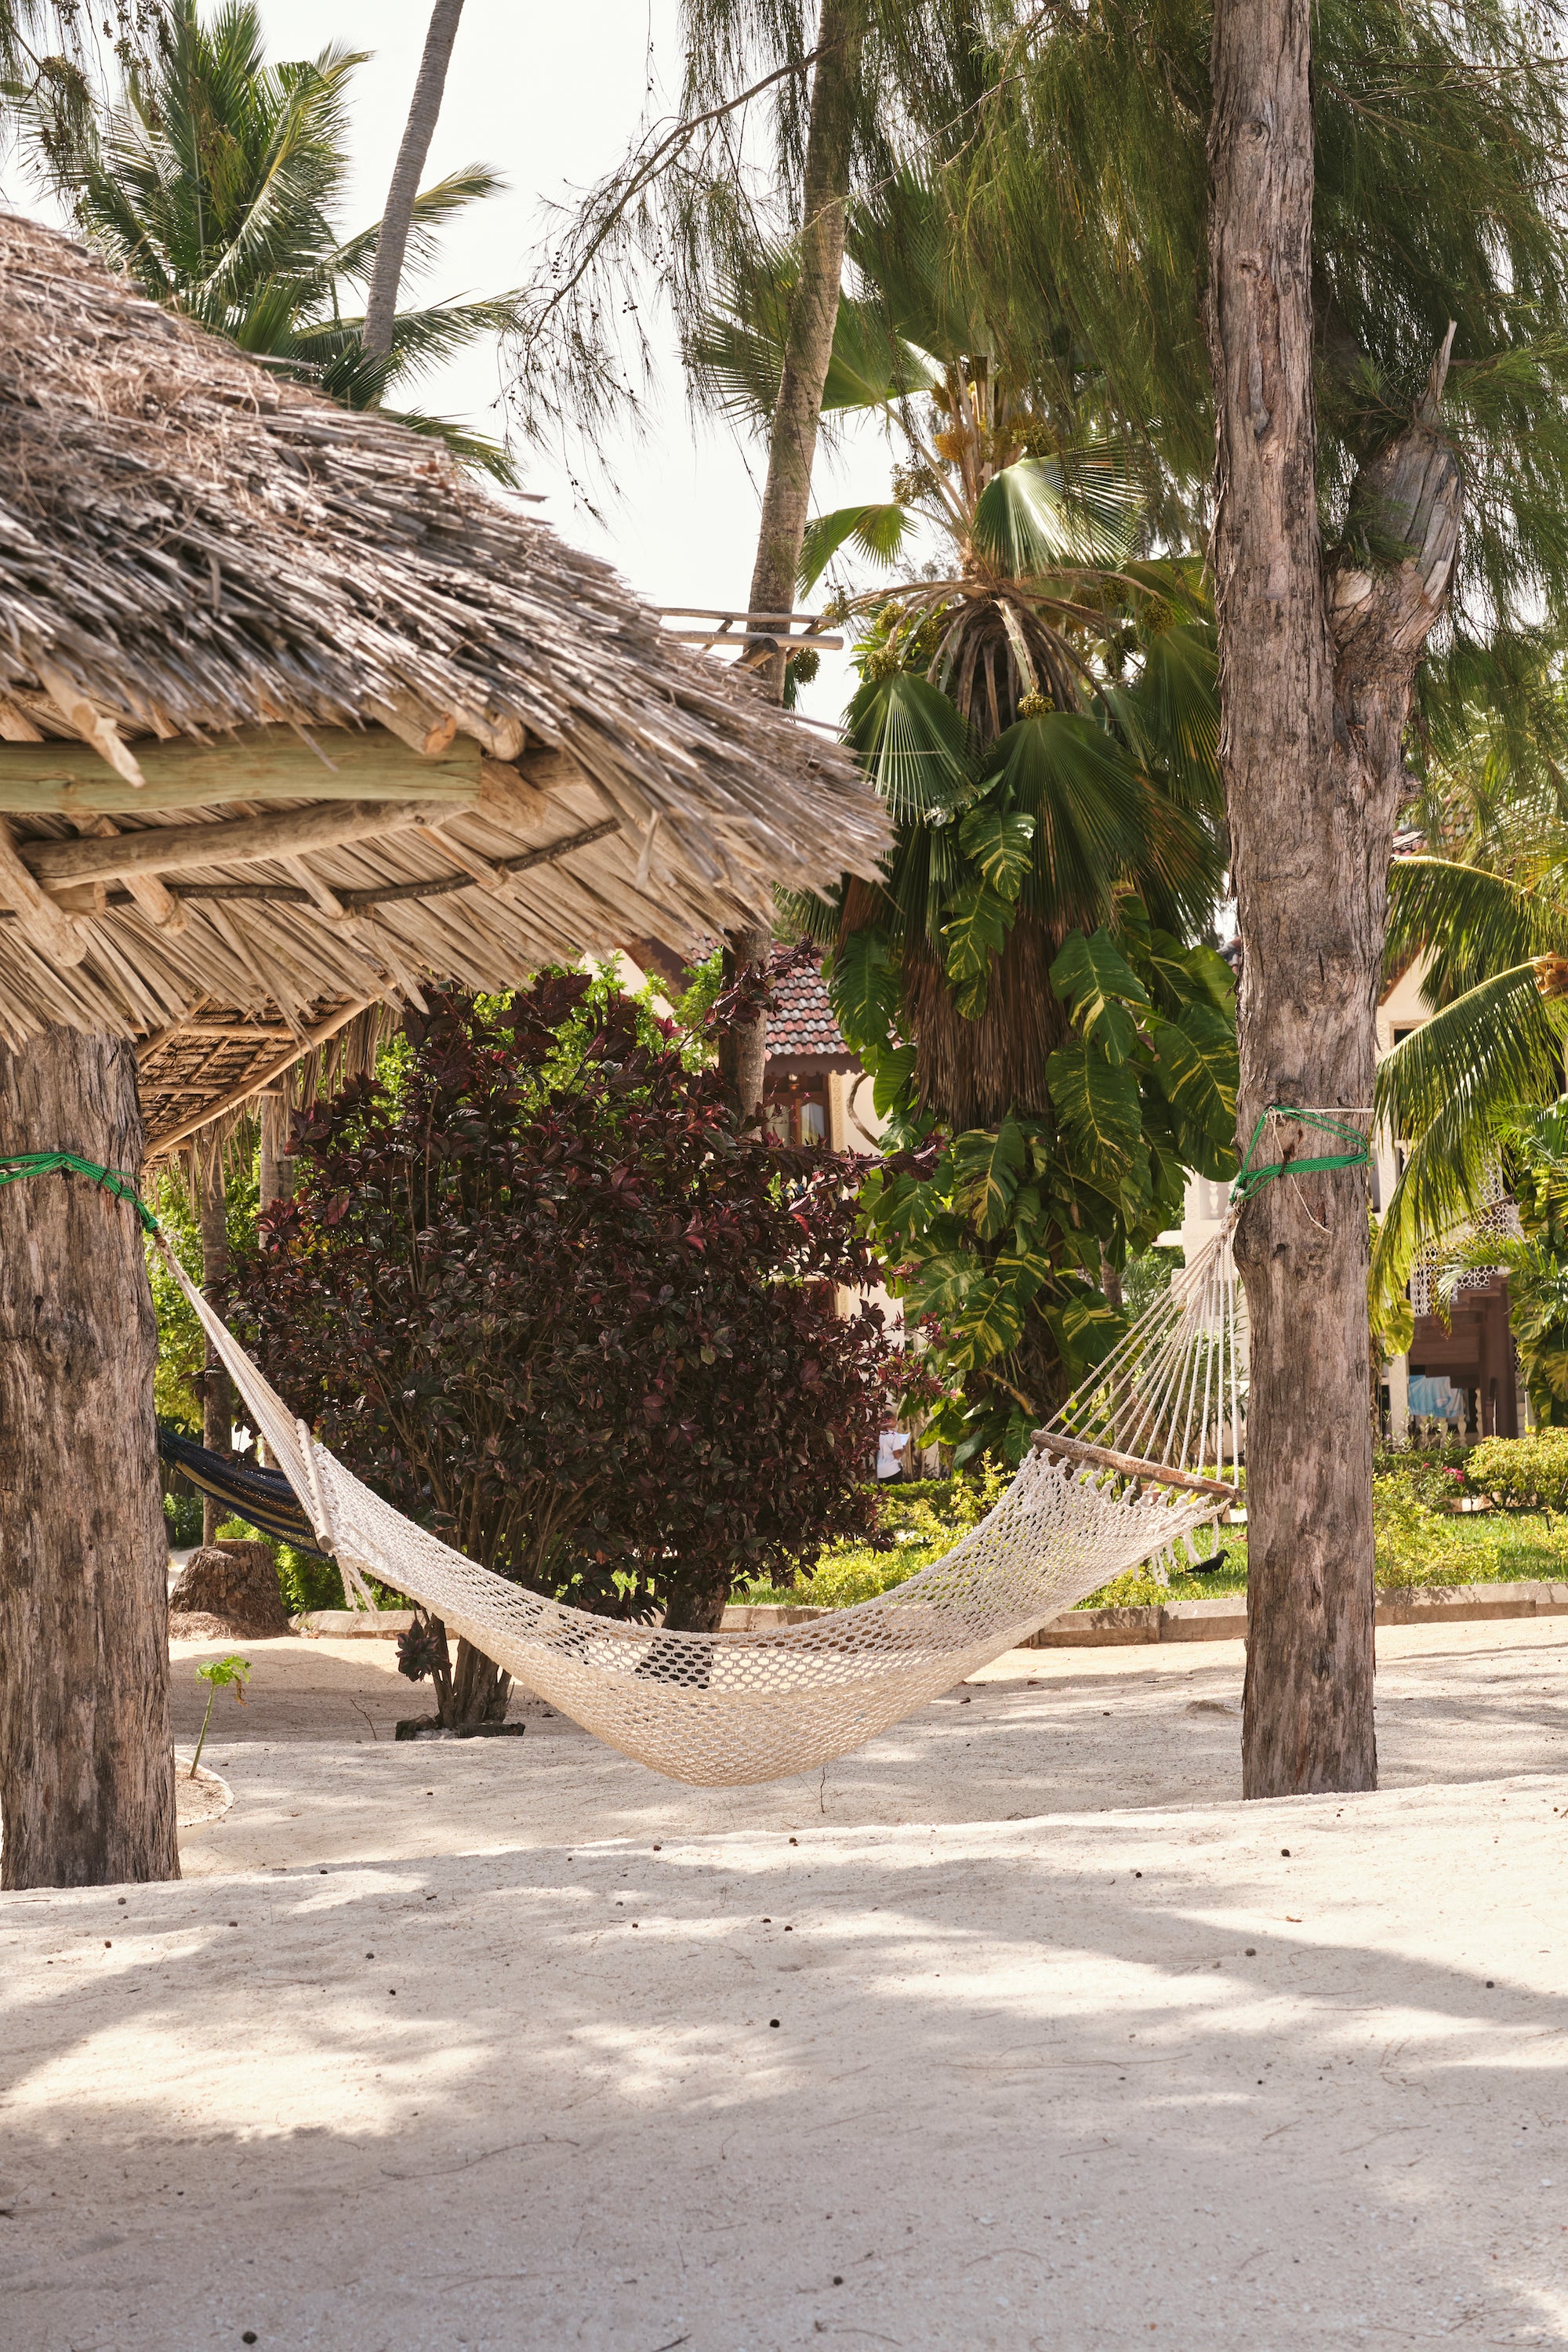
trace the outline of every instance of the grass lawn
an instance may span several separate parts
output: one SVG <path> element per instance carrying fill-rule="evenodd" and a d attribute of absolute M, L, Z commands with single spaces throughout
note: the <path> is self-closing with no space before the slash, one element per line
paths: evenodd
<path fill-rule="evenodd" d="M 853 1546 L 833 1547 L 824 1553 L 815 1571 L 793 1588 L 760 1584 L 734 1593 L 738 1602 L 846 1606 L 877 1596 L 940 1558 L 962 1538 L 962 1526 L 935 1529 L 928 1522 L 904 1530 L 923 1539 L 898 1543 L 890 1552 Z M 1473 1554 L 1463 1580 L 1568 1580 L 1568 1519 L 1541 1513 L 1493 1512 L 1446 1516 L 1441 1522 L 1443 1541 L 1453 1551 Z M 1131 1571 L 1077 1603 L 1082 1609 L 1194 1600 L 1246 1591 L 1247 1532 L 1245 1525 L 1200 1531 L 1195 1539 L 1202 1556 L 1223 1554 L 1224 1566 L 1203 1574 L 1173 1574 L 1165 1587 L 1146 1568 Z M 888 1518 L 921 1517 L 889 1495 Z M 938 1511 L 942 1507 L 934 1487 L 921 1490 Z M 1456 1581 L 1451 1572 L 1439 1580 Z"/>

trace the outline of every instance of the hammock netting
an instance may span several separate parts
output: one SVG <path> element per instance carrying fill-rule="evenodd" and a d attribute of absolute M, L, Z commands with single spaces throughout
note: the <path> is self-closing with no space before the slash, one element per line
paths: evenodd
<path fill-rule="evenodd" d="M 279 1472 L 237 1462 L 197 1444 L 162 1421 L 158 1424 L 159 1453 L 166 1466 L 179 1472 L 199 1491 L 227 1506 L 234 1514 L 267 1534 L 317 1557 L 326 1557 L 318 1547 L 314 1529 L 288 1479 Z"/>
<path fill-rule="evenodd" d="M 159 1238 L 165 1262 L 207 1332 L 323 1550 L 335 1559 L 355 1603 L 372 1607 L 367 1578 L 400 1591 L 607 1745 L 679 1781 L 736 1786 L 795 1775 L 853 1750 L 1036 1632 L 1048 1619 L 1141 1562 L 1165 1558 L 1237 1499 L 1233 1475 L 1244 1452 L 1246 1328 L 1227 1226 L 1191 1269 L 1179 1276 L 1053 1419 L 994 1510 L 946 1556 L 880 1597 L 793 1627 L 704 1634 L 667 1632 L 574 1611 L 489 1571 L 406 1518 L 365 1486 L 291 1414 Z"/>

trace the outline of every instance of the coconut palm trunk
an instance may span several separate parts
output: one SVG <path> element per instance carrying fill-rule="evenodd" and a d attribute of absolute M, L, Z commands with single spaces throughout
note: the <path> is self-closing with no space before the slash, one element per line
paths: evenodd
<path fill-rule="evenodd" d="M 1208 326 L 1219 435 L 1213 556 L 1221 661 L 1222 742 L 1243 956 L 1238 1139 L 1245 1147 L 1261 1113 L 1274 1103 L 1358 1108 L 1371 1104 L 1391 835 L 1405 782 L 1402 745 L 1417 659 L 1449 596 L 1463 502 L 1458 466 L 1437 421 L 1446 349 L 1416 415 L 1360 471 L 1345 545 L 1326 554 L 1320 540 L 1310 245 L 1315 169 L 1309 0 L 1217 0 L 1214 26 Z M 1266 1184 L 1244 1214 L 1237 1240 L 1251 1321 L 1248 1473 L 1248 1642 L 1243 1728 L 1243 1788 L 1249 1798 L 1373 1788 L 1376 1780 L 1369 1382 L 1367 1169 L 1358 1167 Z M 1264 1158 L 1307 1156 L 1306 1129 L 1279 1123 Z"/>
<path fill-rule="evenodd" d="M 131 1205 L 80 1178 L 55 1173 L 0 1187 L 0 1830 L 5 1888 L 89 1885 L 179 1876 L 168 1706 L 166 1529 L 162 1507 L 153 1394 L 156 1336 L 139 1223 Z M 0 1155 L 68 1149 L 96 1165 L 137 1173 L 143 1143 L 131 1044 L 57 1027 L 16 1051 L 0 1045 Z"/>
<path fill-rule="evenodd" d="M 805 174 L 800 268 L 770 434 L 768 462 L 748 610 L 756 614 L 788 614 L 794 608 L 810 502 L 812 473 L 840 299 L 852 141 L 853 89 L 861 0 L 823 0 L 818 29 L 819 57 L 813 71 Z M 719 1041 L 719 1065 L 749 1124 L 760 1123 L 766 1055 L 766 1015 L 760 1010 L 729 1027 Z M 772 942 L 764 928 L 745 928 L 726 935 L 723 978 L 728 987 L 742 970 L 764 963 Z M 771 700 L 783 702 L 787 656 L 779 649 L 752 663 Z"/>
<path fill-rule="evenodd" d="M 435 0 L 421 64 L 380 227 L 363 336 L 365 352 L 371 359 L 384 359 L 390 353 L 402 271 L 416 200 L 439 113 L 463 0 Z"/>
<path fill-rule="evenodd" d="M 819 56 L 813 73 L 805 175 L 800 262 L 773 418 L 749 610 L 758 615 L 793 611 L 809 507 L 811 482 L 822 404 L 840 300 L 853 127 L 853 97 L 860 16 L 859 0 L 823 0 L 818 28 Z M 780 650 L 758 664 L 773 699 L 783 700 L 786 656 Z"/>

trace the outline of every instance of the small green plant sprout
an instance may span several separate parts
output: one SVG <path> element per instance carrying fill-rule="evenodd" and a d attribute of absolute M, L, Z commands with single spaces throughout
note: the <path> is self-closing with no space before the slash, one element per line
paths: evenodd
<path fill-rule="evenodd" d="M 216 1696 L 219 1688 L 233 1685 L 237 1703 L 245 1705 L 245 1683 L 250 1670 L 250 1663 L 236 1654 L 198 1664 L 195 1670 L 198 1678 L 206 1682 L 209 1687 L 205 1713 L 188 1777 L 195 1779 L 206 1737 Z"/>

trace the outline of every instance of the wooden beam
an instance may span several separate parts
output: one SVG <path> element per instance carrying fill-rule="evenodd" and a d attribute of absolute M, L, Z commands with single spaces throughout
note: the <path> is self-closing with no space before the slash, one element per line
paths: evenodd
<path fill-rule="evenodd" d="M 287 1049 L 219 1101 L 188 1117 L 173 1130 L 149 1139 L 148 1153 L 153 1159 L 163 1155 L 201 1129 L 251 1099 L 310 1052 L 325 1043 L 381 999 L 376 995 L 357 1000 L 307 1034 L 303 1041 L 292 1041 Z"/>
<path fill-rule="evenodd" d="M 412 801 L 398 803 L 331 803 L 312 808 L 216 824 L 154 826 L 109 839 L 24 842 L 16 845 L 22 862 L 41 882 L 104 880 L 284 857 L 376 837 L 447 813 L 447 803 Z"/>
<path fill-rule="evenodd" d="M 1237 1506 L 1242 1500 L 1237 1488 L 1226 1483 L 1068 1437 L 1053 1431 L 1036 1431 L 1032 1442 L 1034 1449 L 1066 1461 L 1109 1467 L 1124 1475 L 1181 1490 L 1207 1494 Z"/>
<path fill-rule="evenodd" d="M 660 633 L 666 639 L 676 643 L 720 648 L 756 645 L 775 645 L 781 647 L 806 646 L 832 650 L 841 649 L 845 640 L 839 635 L 791 635 L 784 629 L 775 632 L 670 629 Z"/>
<path fill-rule="evenodd" d="M 89 942 L 73 915 L 62 909 L 38 884 L 19 856 L 10 828 L 0 815 L 0 902 L 11 907 L 25 935 L 54 963 L 71 968 L 84 959 Z"/>
<path fill-rule="evenodd" d="M 758 613 L 754 614 L 722 608 L 661 608 L 652 609 L 663 618 L 712 619 L 723 622 L 742 622 L 752 625 L 818 625 L 823 615 L 804 613 L 778 614 Z"/>
<path fill-rule="evenodd" d="M 138 742 L 136 759 L 145 781 L 140 789 L 108 769 L 93 746 L 80 741 L 0 741 L 0 813 L 119 813 L 219 804 L 238 799 L 395 802 L 412 798 L 469 805 L 478 798 L 481 749 L 470 737 L 458 737 L 434 757 L 424 757 L 384 728 L 314 730 L 323 760 L 289 728 L 250 728 L 205 744 L 184 740 Z"/>

